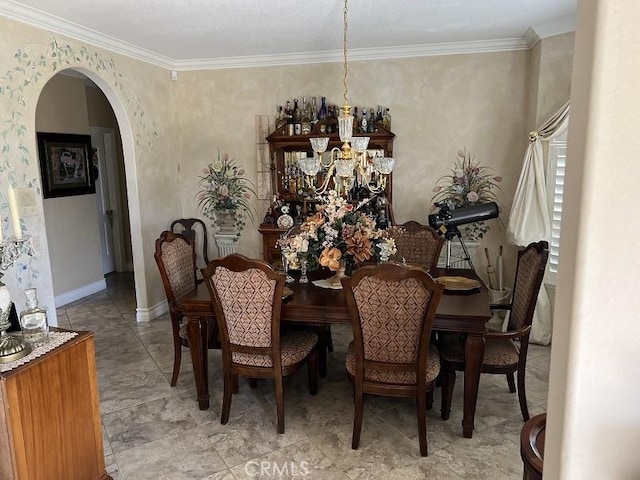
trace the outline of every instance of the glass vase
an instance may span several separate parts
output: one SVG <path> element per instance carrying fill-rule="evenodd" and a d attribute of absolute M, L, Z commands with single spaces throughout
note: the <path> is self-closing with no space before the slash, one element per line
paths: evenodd
<path fill-rule="evenodd" d="M 309 283 L 309 280 L 307 276 L 307 270 L 308 262 L 306 257 L 300 260 L 301 268 L 301 274 L 299 279 L 299 283 L 304 284 Z"/>
<path fill-rule="evenodd" d="M 289 263 L 285 254 L 283 254 L 282 257 L 282 263 L 285 275 L 285 281 L 286 283 L 290 283 L 294 282 L 294 278 L 288 273 L 289 271 Z"/>

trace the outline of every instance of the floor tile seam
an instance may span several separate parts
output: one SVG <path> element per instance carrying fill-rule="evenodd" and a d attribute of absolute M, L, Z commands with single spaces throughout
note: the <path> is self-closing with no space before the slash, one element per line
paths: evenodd
<path fill-rule="evenodd" d="M 151 398 L 141 402 L 132 404 L 126 406 L 112 411 L 104 412 L 101 413 L 101 417 L 122 411 L 123 410 L 128 409 L 142 405 L 154 401 L 161 400 L 169 397 L 173 395 L 163 395 L 163 396 Z M 101 404 L 105 402 L 105 400 L 101 400 Z"/>
<path fill-rule="evenodd" d="M 130 447 L 126 447 L 119 450 L 114 450 L 112 444 L 112 453 L 115 454 L 147 445 L 156 441 L 162 440 L 175 435 L 187 432 L 193 429 L 198 426 L 198 423 L 194 421 L 194 425 L 187 428 L 182 427 L 170 432 L 152 439 L 135 445 Z M 110 437 L 109 439 L 110 443 L 112 443 Z"/>

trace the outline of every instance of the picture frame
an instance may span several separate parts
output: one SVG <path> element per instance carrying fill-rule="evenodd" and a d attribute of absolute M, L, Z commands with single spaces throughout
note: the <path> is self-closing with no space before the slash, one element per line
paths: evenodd
<path fill-rule="evenodd" d="M 95 194 L 95 181 L 91 158 L 92 147 L 90 135 L 37 132 L 37 136 L 43 195 L 44 199 L 78 195 Z"/>

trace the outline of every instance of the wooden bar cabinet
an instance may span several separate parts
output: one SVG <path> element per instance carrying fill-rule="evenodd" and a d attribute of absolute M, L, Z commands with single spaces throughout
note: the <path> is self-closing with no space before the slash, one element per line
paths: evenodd
<path fill-rule="evenodd" d="M 21 366 L 0 374 L 0 480 L 75 480 L 110 479 L 105 470 L 93 336 L 92 332 L 78 332 L 77 336 L 51 351 Z"/>

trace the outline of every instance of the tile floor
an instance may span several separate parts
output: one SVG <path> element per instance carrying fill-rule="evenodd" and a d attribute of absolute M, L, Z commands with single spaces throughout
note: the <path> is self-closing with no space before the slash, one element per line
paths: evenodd
<path fill-rule="evenodd" d="M 108 290 L 58 309 L 58 322 L 61 327 L 94 331 L 106 462 L 113 480 L 289 478 L 327 479 L 522 479 L 522 465 L 519 453 L 519 434 L 522 423 L 516 394 L 509 394 L 504 376 L 482 375 L 473 440 L 461 437 L 462 401 L 462 376 L 458 375 L 450 420 L 444 423 L 439 416 L 440 393 L 436 390 L 434 410 L 428 412 L 429 457 L 421 458 L 419 452 L 413 400 L 366 397 L 360 449 L 355 451 L 350 448 L 353 416 L 351 389 L 344 372 L 344 354 L 351 335 L 348 327 L 333 328 L 335 351 L 329 355 L 328 377 L 320 380 L 318 396 L 311 397 L 306 389 L 306 368 L 285 381 L 286 433 L 276 434 L 274 395 L 270 381 L 260 381 L 254 390 L 241 380 L 239 394 L 233 397 L 229 424 L 222 426 L 219 421 L 222 385 L 220 352 L 211 350 L 209 358 L 211 409 L 199 412 L 195 398 L 195 389 L 188 351 L 183 348 L 183 363 L 177 387 L 171 388 L 169 382 L 172 369 L 172 341 L 168 314 L 144 325 L 136 323 L 133 278 L 126 273 L 108 276 Z M 546 404 L 550 348 L 533 345 L 529 352 L 527 379 L 529 405 L 532 415 L 544 412 Z"/>

